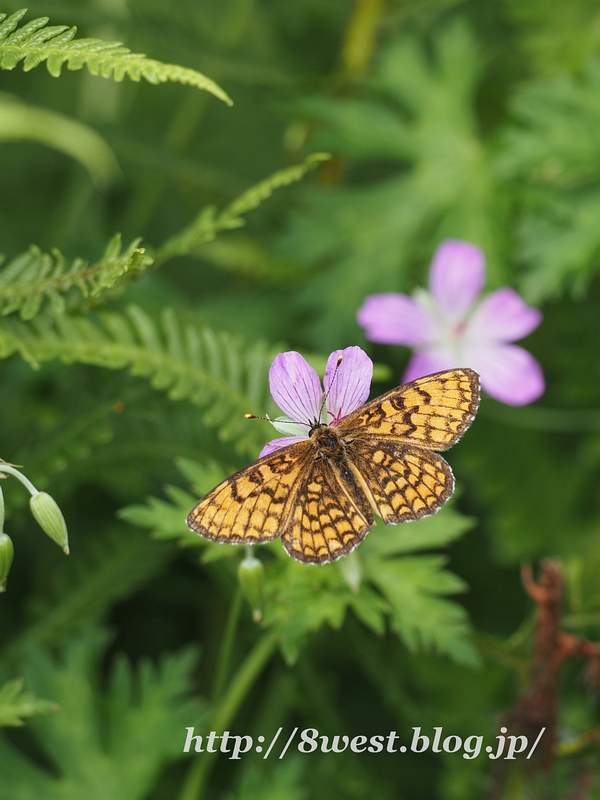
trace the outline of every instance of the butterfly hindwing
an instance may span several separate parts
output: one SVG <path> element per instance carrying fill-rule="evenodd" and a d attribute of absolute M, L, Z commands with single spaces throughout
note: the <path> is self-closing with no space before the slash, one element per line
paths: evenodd
<path fill-rule="evenodd" d="M 341 470 L 339 465 L 322 458 L 317 457 L 303 480 L 295 499 L 294 507 L 282 537 L 283 545 L 290 555 L 303 562 L 323 564 L 337 559 L 353 550 L 364 538 L 374 523 L 373 514 L 363 490 L 351 471 Z"/>
<path fill-rule="evenodd" d="M 314 449 L 309 441 L 296 443 L 268 455 L 251 464 L 224 481 L 199 501 L 188 515 L 187 524 L 193 530 L 212 540 L 220 542 L 254 544 L 270 541 L 280 536 L 285 526 L 306 473 L 310 469 L 314 455 Z"/>
<path fill-rule="evenodd" d="M 390 440 L 383 440 L 374 444 L 367 440 L 358 439 L 348 449 L 348 459 L 375 511 L 385 523 L 397 523 L 415 520 L 434 513 L 448 500 L 454 490 L 454 479 L 451 469 L 443 458 L 430 450 Z"/>
<path fill-rule="evenodd" d="M 378 441 L 391 437 L 397 440 L 436 450 L 444 450 L 455 444 L 473 420 L 479 404 L 479 377 L 474 370 L 464 368 L 441 372 L 416 380 L 392 390 L 358 409 L 339 422 L 338 428 L 352 437 L 376 437 Z"/>

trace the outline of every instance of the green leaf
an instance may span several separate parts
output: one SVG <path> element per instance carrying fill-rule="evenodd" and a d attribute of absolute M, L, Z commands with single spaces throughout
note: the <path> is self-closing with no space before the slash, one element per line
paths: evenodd
<path fill-rule="evenodd" d="M 202 254 L 201 246 L 213 240 L 218 232 L 241 227 L 245 224 L 243 215 L 256 208 L 277 189 L 289 185 L 302 179 L 306 173 L 316 168 L 331 157 L 328 153 L 314 153 L 307 157 L 303 163 L 278 171 L 266 179 L 253 186 L 238 197 L 218 214 L 213 207 L 203 208 L 192 223 L 179 233 L 167 240 L 155 253 L 155 260 L 160 261 L 177 255 Z"/>
<path fill-rule="evenodd" d="M 182 757 L 184 728 L 191 724 L 200 729 L 206 722 L 206 708 L 202 702 L 189 696 L 191 688 L 190 673 L 198 656 L 191 648 L 162 658 L 158 664 L 143 659 L 135 671 L 125 656 L 117 656 L 112 663 L 106 690 L 101 693 L 98 688 L 102 658 L 108 639 L 106 633 L 92 629 L 65 644 L 58 659 L 38 648 L 30 650 L 26 668 L 27 681 L 34 689 L 54 698 L 61 707 L 60 713 L 44 718 L 39 717 L 30 723 L 39 744 L 54 767 L 54 774 L 42 770 L 5 739 L 0 739 L 0 757 L 3 775 L 0 791 L 1 800 L 25 800 L 34 796 L 50 800 L 107 800 L 142 800 L 152 788 L 159 773 L 166 764 Z"/>
<path fill-rule="evenodd" d="M 279 246 L 279 253 L 319 272 L 299 294 L 300 309 L 314 319 L 312 341 L 324 349 L 343 346 L 357 337 L 356 312 L 368 293 L 405 290 L 414 287 L 413 265 L 421 266 L 440 240 L 450 236 L 475 242 L 485 249 L 490 282 L 497 285 L 504 276 L 500 251 L 504 209 L 499 207 L 490 160 L 479 134 L 474 105 L 483 63 L 473 36 L 465 23 L 458 20 L 436 33 L 431 55 L 413 34 L 391 42 L 383 51 L 371 82 L 364 90 L 368 97 L 350 100 L 329 96 L 311 100 L 307 108 L 325 129 L 326 138 L 317 139 L 317 143 L 364 162 L 394 159 L 398 168 L 387 170 L 384 179 L 352 184 L 351 170 L 345 186 L 304 193 L 305 210 L 294 217 Z"/>
<path fill-rule="evenodd" d="M 600 208 L 600 146 L 597 133 L 600 122 L 600 62 L 592 61 L 582 79 L 563 76 L 545 80 L 525 82 L 511 102 L 513 115 L 520 125 L 507 129 L 503 139 L 504 147 L 497 160 L 497 171 L 504 177 L 525 179 L 527 188 L 519 228 L 520 254 L 526 268 L 522 281 L 523 292 L 532 303 L 559 296 L 568 288 L 580 297 L 598 270 L 600 251 L 600 233 L 598 223 Z"/>
<path fill-rule="evenodd" d="M 474 666 L 480 663 L 476 649 L 468 640 L 470 629 L 466 612 L 460 606 L 439 596 L 464 591 L 466 586 L 460 579 L 442 568 L 445 562 L 443 557 L 415 557 L 365 563 L 365 578 L 373 583 L 389 601 L 392 611 L 392 626 L 400 635 L 411 651 L 421 650 L 445 653 L 458 662 Z"/>
<path fill-rule="evenodd" d="M 10 142 L 28 140 L 36 141 L 62 152 L 80 162 L 88 172 L 93 182 L 100 187 L 109 185 L 121 172 L 115 156 L 105 140 L 91 128 L 81 122 L 45 108 L 25 104 L 12 95 L 0 93 L 0 142 L 6 141 Z"/>
<path fill-rule="evenodd" d="M 59 709 L 58 705 L 51 701 L 39 699 L 32 693 L 23 690 L 24 681 L 21 677 L 3 684 L 0 688 L 0 726 L 20 726 L 24 724 L 24 719 L 38 714 L 45 714 Z"/>
<path fill-rule="evenodd" d="M 266 440 L 265 432 L 267 423 L 249 422 L 244 415 L 249 412 L 260 416 L 275 409 L 268 391 L 268 371 L 274 354 L 261 343 L 249 345 L 227 334 L 180 324 L 171 308 L 163 311 L 160 326 L 138 306 L 130 306 L 126 314 L 104 312 L 99 317 L 99 324 L 89 318 L 61 315 L 54 319 L 38 317 L 28 326 L 15 320 L 0 321 L 0 358 L 17 352 L 34 367 L 44 361 L 58 359 L 68 363 L 79 362 L 115 369 L 128 368 L 132 375 L 148 378 L 154 389 L 167 391 L 171 400 L 188 399 L 204 409 L 203 421 L 207 426 L 218 428 L 221 437 L 226 440 L 233 440 L 239 450 L 256 455 L 258 447 Z"/>
<path fill-rule="evenodd" d="M 150 529 L 153 537 L 158 540 L 173 540 L 183 547 L 202 547 L 202 561 L 206 563 L 224 558 L 232 558 L 237 555 L 236 550 L 208 540 L 189 529 L 186 523 L 187 516 L 193 507 L 200 498 L 227 477 L 226 472 L 214 462 L 203 465 L 188 459 L 179 458 L 176 463 L 183 475 L 191 481 L 194 495 L 176 486 L 165 486 L 167 501 L 153 497 L 148 498 L 146 504 L 131 505 L 119 510 L 119 517 L 134 526 Z"/>
<path fill-rule="evenodd" d="M 278 764 L 266 773 L 259 770 L 255 765 L 250 763 L 243 773 L 238 790 L 230 796 L 230 800 L 283 800 L 304 800 L 308 795 L 303 779 L 304 763 L 301 757 L 292 756 L 283 762 Z"/>
<path fill-rule="evenodd" d="M 77 290 L 80 296 L 97 302 L 120 282 L 127 282 L 147 268 L 152 262 L 145 254 L 144 248 L 138 248 L 139 240 L 135 240 L 122 251 L 120 234 L 110 240 L 101 259 L 92 265 L 81 259 L 75 259 L 70 266 L 60 252 L 54 249 L 51 254 L 43 253 L 35 246 L 8 262 L 0 271 L 0 312 L 5 316 L 18 310 L 22 319 L 29 320 L 37 315 L 45 303 L 49 303 L 54 313 L 62 313 L 66 307 L 64 295 L 71 289 Z"/>
<path fill-rule="evenodd" d="M 10 70 L 23 60 L 23 70 L 28 71 L 45 61 L 49 74 L 58 78 L 65 62 L 69 70 L 77 70 L 86 66 L 91 74 L 120 81 L 126 76 L 135 81 L 139 81 L 143 78 L 153 84 L 174 81 L 207 91 L 232 106 L 231 98 L 213 81 L 195 70 L 171 64 L 165 64 L 149 58 L 142 54 L 135 54 L 119 42 L 91 38 L 75 40 L 77 28 L 61 25 L 45 28 L 49 18 L 44 17 L 33 20 L 19 29 L 18 25 L 28 9 L 21 9 L 7 18 L 7 14 L 0 14 L 0 69 Z"/>
<path fill-rule="evenodd" d="M 386 617 L 411 650 L 421 649 L 446 654 L 458 662 L 473 665 L 478 663 L 477 653 L 469 640 L 470 628 L 465 610 L 447 599 L 447 595 L 465 591 L 464 583 L 444 568 L 444 558 L 439 556 L 416 556 L 406 557 L 406 553 L 441 547 L 455 540 L 473 526 L 473 520 L 464 517 L 451 507 L 446 507 L 437 514 L 410 524 L 387 526 L 379 522 L 358 549 L 337 562 L 313 568 L 288 558 L 278 540 L 263 546 L 276 556 L 275 560 L 265 560 L 265 601 L 264 624 L 277 632 L 284 657 L 290 664 L 295 661 L 307 636 L 327 624 L 335 628 L 340 628 L 349 609 L 371 630 L 381 635 L 386 629 Z M 235 558 L 244 548 L 212 543 L 188 530 L 185 519 L 198 497 L 174 487 L 167 487 L 168 501 L 150 497 L 145 505 L 128 506 L 120 511 L 120 516 L 132 524 L 151 529 L 157 538 L 176 539 L 183 545 L 204 546 L 203 561 L 207 563 L 218 558 Z M 196 482 L 200 497 L 226 475 L 211 465 L 201 466 L 185 461 L 185 472 Z"/>
<path fill-rule="evenodd" d="M 598 34 L 600 22 L 600 12 L 594 0 L 573 0 L 567 4 L 560 0 L 506 0 L 505 4 L 512 22 L 518 30 L 521 47 L 529 57 L 536 72 L 540 74 L 552 74 L 566 71 L 575 72 L 584 67 L 590 56 L 598 52 Z"/>

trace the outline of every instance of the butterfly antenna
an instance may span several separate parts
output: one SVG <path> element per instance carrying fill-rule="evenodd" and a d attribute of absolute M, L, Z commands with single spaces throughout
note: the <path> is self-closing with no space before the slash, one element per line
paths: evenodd
<path fill-rule="evenodd" d="M 324 395 L 323 399 L 319 413 L 319 422 L 320 422 L 325 405 L 330 392 L 333 386 L 339 368 L 341 364 L 343 359 L 343 355 L 339 355 L 334 372 L 329 387 L 327 391 Z"/>
<path fill-rule="evenodd" d="M 268 415 L 263 417 L 264 416 L 259 416 L 252 414 L 248 413 L 244 415 L 246 419 L 252 419 L 266 421 L 272 423 L 274 422 Z M 284 423 L 295 424 L 294 420 L 278 419 L 278 424 Z"/>

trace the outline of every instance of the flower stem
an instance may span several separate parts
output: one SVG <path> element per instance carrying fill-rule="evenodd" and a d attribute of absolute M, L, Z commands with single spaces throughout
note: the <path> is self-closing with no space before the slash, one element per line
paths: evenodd
<path fill-rule="evenodd" d="M 242 594 L 239 585 L 234 595 L 229 611 L 218 659 L 212 695 L 213 703 L 216 703 L 222 694 L 225 683 L 228 676 L 236 630 L 242 605 Z"/>
<path fill-rule="evenodd" d="M 356 0 L 353 10 L 348 23 L 341 51 L 341 60 L 349 80 L 355 82 L 363 78 L 369 67 L 375 46 L 377 33 L 384 5 L 384 0 Z"/>
<path fill-rule="evenodd" d="M 251 687 L 272 655 L 276 647 L 276 636 L 272 633 L 268 633 L 259 639 L 234 676 L 225 695 L 214 711 L 210 723 L 210 729 L 221 733 L 228 726 Z M 202 800 L 206 784 L 218 753 L 204 752 L 190 769 L 179 800 Z"/>
<path fill-rule="evenodd" d="M 31 482 L 18 470 L 4 463 L 0 463 L 0 472 L 2 472 L 13 475 L 15 477 L 26 487 L 32 496 L 36 496 L 39 492 Z"/>

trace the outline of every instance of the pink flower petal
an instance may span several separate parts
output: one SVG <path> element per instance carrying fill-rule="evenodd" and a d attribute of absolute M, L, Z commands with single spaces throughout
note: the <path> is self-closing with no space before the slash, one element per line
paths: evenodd
<path fill-rule="evenodd" d="M 357 321 L 365 330 L 366 338 L 377 343 L 413 346 L 426 344 L 435 338 L 437 331 L 437 325 L 427 310 L 406 295 L 395 293 L 369 295 L 357 313 Z"/>
<path fill-rule="evenodd" d="M 545 390 L 544 377 L 539 363 L 529 352 L 518 346 L 507 344 L 483 344 L 475 345 L 469 344 L 465 349 L 465 354 L 468 358 L 468 365 L 479 372 L 483 389 L 494 398 L 506 404 L 518 406 L 528 404 L 539 398 Z"/>
<path fill-rule="evenodd" d="M 403 377 L 403 383 L 407 383 L 418 378 L 440 371 L 452 368 L 458 366 L 454 361 L 452 351 L 448 348 L 439 347 L 437 348 L 428 348 L 414 353 L 410 360 Z"/>
<path fill-rule="evenodd" d="M 270 368 L 269 377 L 271 393 L 276 403 L 283 412 L 294 421 L 310 425 L 314 421 L 318 420 L 323 397 L 323 390 L 317 373 L 297 351 L 288 351 L 277 356 Z"/>
<path fill-rule="evenodd" d="M 327 363 L 324 384 L 326 395 L 326 409 L 328 413 L 327 423 L 337 422 L 363 404 L 368 399 L 373 372 L 373 365 L 371 360 L 365 352 L 358 346 L 352 346 L 342 350 L 334 351 L 330 356 Z M 338 360 L 341 355 L 342 359 L 338 366 Z"/>
<path fill-rule="evenodd" d="M 442 242 L 434 255 L 429 276 L 429 286 L 439 308 L 447 322 L 452 325 L 462 320 L 484 285 L 485 277 L 485 257 L 480 248 L 468 242 L 450 239 Z"/>
<path fill-rule="evenodd" d="M 277 438 L 267 443 L 260 452 L 259 459 L 277 450 L 292 444 L 302 441 L 306 441 L 309 437 L 301 436 L 287 436 L 285 437 Z"/>
<path fill-rule="evenodd" d="M 475 312 L 468 324 L 465 334 L 466 338 L 475 341 L 483 339 L 488 341 L 509 342 L 520 339 L 532 332 L 541 323 L 542 313 L 537 309 L 529 307 L 514 290 L 508 287 L 504 287 L 492 293 L 484 299 Z"/>

